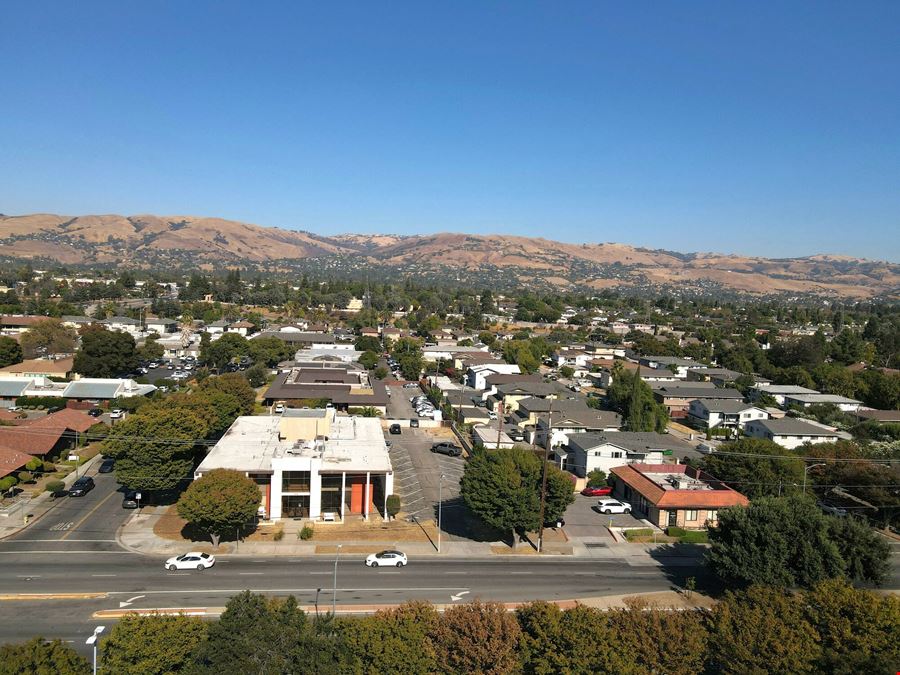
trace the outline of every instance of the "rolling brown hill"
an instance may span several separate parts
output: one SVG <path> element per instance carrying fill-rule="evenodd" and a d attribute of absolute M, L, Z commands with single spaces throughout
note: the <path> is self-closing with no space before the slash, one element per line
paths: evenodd
<path fill-rule="evenodd" d="M 216 218 L 186 216 L 122 215 L 91 215 L 75 217 L 46 214 L 0 216 L 0 258 L 58 262 L 69 265 L 116 264 L 147 268 L 160 267 L 183 269 L 237 266 L 263 269 L 292 269 L 290 262 L 329 259 L 330 269 L 358 271 L 361 265 L 436 279 L 453 278 L 471 283 L 506 282 L 562 290 L 621 287 L 675 288 L 707 293 L 727 291 L 755 294 L 819 295 L 852 299 L 900 299 L 900 265 L 841 256 L 825 255 L 780 259 L 704 253 L 688 254 L 639 248 L 617 243 L 572 244 L 518 236 L 443 233 L 417 236 L 347 234 L 331 237 Z"/>

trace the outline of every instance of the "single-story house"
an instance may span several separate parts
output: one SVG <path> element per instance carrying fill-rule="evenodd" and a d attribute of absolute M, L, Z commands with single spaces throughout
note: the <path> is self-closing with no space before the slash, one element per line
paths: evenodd
<path fill-rule="evenodd" d="M 819 394 L 796 394 L 784 395 L 784 407 L 795 406 L 805 408 L 815 405 L 833 405 L 844 412 L 856 412 L 862 404 L 861 401 L 838 395 L 817 393 Z"/>
<path fill-rule="evenodd" d="M 816 394 L 821 393 L 816 390 L 794 385 L 785 385 L 763 384 L 759 383 L 751 387 L 749 391 L 749 399 L 754 402 L 764 395 L 772 396 L 779 405 L 785 405 L 785 397 L 790 396 L 808 394 Z"/>
<path fill-rule="evenodd" d="M 745 436 L 770 440 L 788 449 L 793 449 L 805 444 L 836 442 L 842 437 L 834 430 L 803 420 L 787 417 L 780 419 L 758 420 L 749 422 L 744 428 Z"/>
<path fill-rule="evenodd" d="M 57 359 L 29 359 L 0 369 L 0 377 L 33 378 L 42 377 L 67 379 L 70 375 L 73 368 L 74 357 L 66 357 Z"/>
<path fill-rule="evenodd" d="M 688 529 L 703 529 L 716 524 L 720 509 L 736 506 L 746 506 L 750 501 L 743 495 L 698 469 L 682 464 L 647 464 L 636 463 L 611 468 L 615 480 L 614 495 L 630 503 L 634 513 L 644 518 L 660 528 L 677 527 Z"/>

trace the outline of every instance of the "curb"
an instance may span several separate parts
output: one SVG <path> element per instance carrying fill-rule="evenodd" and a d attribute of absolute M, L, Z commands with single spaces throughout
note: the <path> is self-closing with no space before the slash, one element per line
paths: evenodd
<path fill-rule="evenodd" d="M 87 593 L 46 593 L 42 594 L 38 593 L 26 594 L 4 594 L 0 595 L 0 601 L 23 601 L 46 600 L 80 600 L 108 598 L 107 592 L 89 592 Z"/>

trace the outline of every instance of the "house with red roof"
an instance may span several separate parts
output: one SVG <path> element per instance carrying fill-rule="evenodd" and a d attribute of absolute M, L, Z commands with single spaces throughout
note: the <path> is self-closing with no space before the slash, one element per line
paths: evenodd
<path fill-rule="evenodd" d="M 644 518 L 660 528 L 676 526 L 687 529 L 703 529 L 718 522 L 718 510 L 733 506 L 745 506 L 750 503 L 746 497 L 701 470 L 682 464 L 644 464 L 637 463 L 612 468 L 611 472 L 615 480 L 614 496 L 630 503 L 634 514 Z"/>

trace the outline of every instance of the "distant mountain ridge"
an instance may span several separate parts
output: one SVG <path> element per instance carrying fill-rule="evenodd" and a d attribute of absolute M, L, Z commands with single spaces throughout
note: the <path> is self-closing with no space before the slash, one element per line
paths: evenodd
<path fill-rule="evenodd" d="M 423 235 L 353 234 L 322 236 L 309 232 L 261 226 L 226 219 L 190 216 L 112 215 L 61 216 L 49 213 L 0 217 L 0 260 L 54 261 L 71 266 L 112 265 L 168 269 L 217 268 L 233 266 L 284 271 L 314 259 L 336 271 L 366 266 L 437 279 L 445 277 L 473 283 L 499 281 L 546 289 L 583 290 L 621 287 L 690 290 L 700 293 L 728 292 L 758 294 L 818 295 L 850 299 L 900 299 L 900 264 L 844 256 L 826 255 L 779 259 L 711 253 L 683 253 L 637 247 L 616 243 L 574 244 L 521 236 L 444 233 Z"/>

